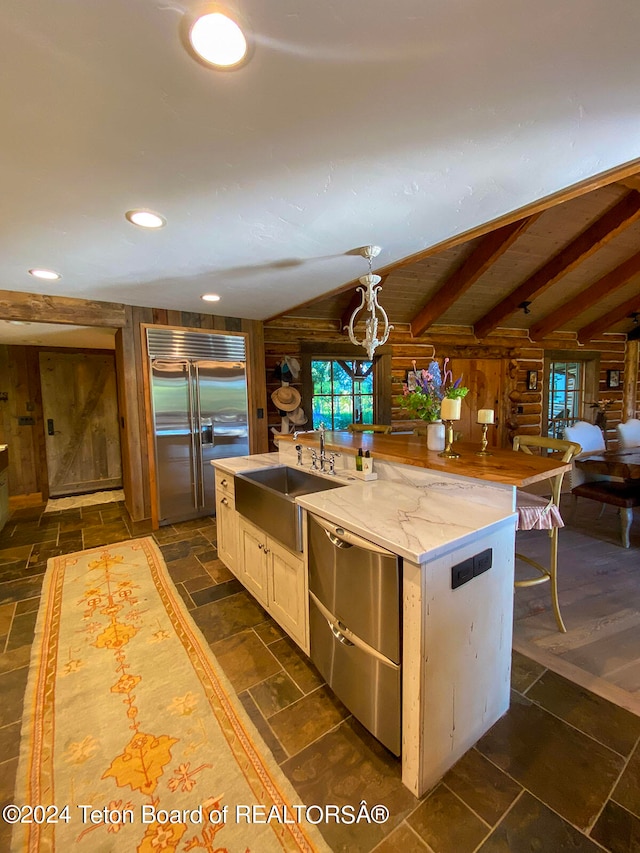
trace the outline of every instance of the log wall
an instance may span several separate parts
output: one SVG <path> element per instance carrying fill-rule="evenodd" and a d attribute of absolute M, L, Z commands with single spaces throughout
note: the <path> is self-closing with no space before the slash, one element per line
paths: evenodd
<path fill-rule="evenodd" d="M 544 359 L 546 353 L 562 351 L 580 358 L 587 349 L 599 358 L 596 394 L 613 401 L 607 419 L 607 436 L 610 448 L 616 446 L 615 425 L 623 419 L 624 409 L 637 412 L 640 383 L 637 374 L 638 344 L 627 344 L 624 334 L 605 334 L 585 347 L 578 344 L 575 334 L 559 332 L 542 343 L 531 343 L 525 330 L 499 329 L 481 342 L 475 338 L 470 328 L 434 326 L 420 338 L 412 338 L 408 324 L 397 324 L 389 339 L 392 350 L 392 378 L 390 392 L 393 401 L 391 422 L 395 430 L 411 429 L 416 423 L 407 419 L 406 415 L 397 403 L 407 371 L 412 369 L 414 359 L 419 367 L 424 367 L 432 357 L 451 359 L 455 375 L 455 359 L 496 358 L 502 361 L 502 389 L 500 444 L 507 447 L 514 434 L 540 434 L 543 414 Z M 267 396 L 280 384 L 274 376 L 275 365 L 287 355 L 300 359 L 303 346 L 318 343 L 348 344 L 348 339 L 340 330 L 338 320 L 308 318 L 288 316 L 269 322 L 264 326 Z M 620 369 L 621 382 L 617 389 L 606 388 L 607 370 Z M 538 390 L 527 390 L 527 375 L 530 370 L 538 370 Z M 277 427 L 281 420 L 269 398 L 269 426 Z M 632 371 L 635 363 L 635 375 L 632 383 L 625 383 L 625 370 Z M 586 411 L 586 419 L 593 421 L 596 413 Z M 309 401 L 302 400 L 305 411 L 310 414 Z M 299 381 L 294 383 L 302 391 Z"/>

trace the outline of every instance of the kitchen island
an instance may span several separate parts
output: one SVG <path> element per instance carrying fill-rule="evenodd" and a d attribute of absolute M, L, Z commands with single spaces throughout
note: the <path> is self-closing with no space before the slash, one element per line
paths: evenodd
<path fill-rule="evenodd" d="M 335 478 L 345 486 L 295 498 L 297 503 L 311 515 L 402 557 L 401 574 L 402 678 L 402 782 L 417 796 L 424 794 L 506 712 L 509 704 L 515 533 L 515 486 L 539 481 L 566 467 L 544 459 L 524 457 L 526 470 L 513 473 L 522 455 L 503 450 L 493 465 L 469 463 L 437 457 L 432 469 L 424 440 L 407 436 L 326 434 L 325 453 L 338 453 Z M 234 474 L 268 465 L 298 465 L 299 450 L 317 444 L 318 435 L 309 433 L 280 439 L 278 453 L 216 461 L 217 477 L 227 490 Z M 307 552 L 303 550 L 297 567 L 289 571 L 290 584 L 297 584 L 294 630 L 280 622 L 301 647 L 309 654 Z M 358 480 L 354 462 L 358 446 L 371 450 L 377 479 L 371 483 Z M 269 584 L 277 580 L 276 574 L 264 583 L 266 608 L 278 619 L 270 607 Z M 233 497 L 226 491 L 220 510 L 228 515 Z M 235 573 L 245 583 L 236 547 Z M 304 470 L 309 470 L 310 457 L 304 451 L 300 458 Z M 363 589 L 362 606 L 367 607 L 367 590 Z M 230 552 L 228 526 L 225 546 Z M 498 479 L 502 470 L 509 481 Z M 270 541 L 262 550 L 271 550 Z"/>

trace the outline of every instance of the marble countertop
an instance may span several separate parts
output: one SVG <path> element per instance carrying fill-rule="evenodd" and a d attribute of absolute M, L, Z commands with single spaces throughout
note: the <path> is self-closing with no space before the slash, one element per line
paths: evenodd
<path fill-rule="evenodd" d="M 346 475 L 330 478 L 344 482 L 344 487 L 297 497 L 296 502 L 305 509 L 409 560 L 419 563 L 436 558 L 472 540 L 478 533 L 495 524 L 514 524 L 515 514 L 505 510 L 471 501 L 464 495 L 464 489 L 452 491 L 450 483 L 434 483 L 417 486 L 383 480 L 371 482 L 355 482 Z M 244 457 L 236 457 L 212 461 L 212 465 L 231 474 L 240 473 L 261 467 L 282 464 L 277 452 Z"/>
<path fill-rule="evenodd" d="M 248 456 L 237 456 L 211 460 L 211 465 L 214 467 L 231 474 L 240 473 L 266 466 L 267 467 L 281 464 L 278 452 L 258 454 Z"/>
<path fill-rule="evenodd" d="M 443 492 L 436 484 L 416 487 L 385 481 L 359 483 L 340 488 L 299 497 L 295 501 L 307 510 L 347 529 L 405 558 L 418 563 L 437 558 L 475 538 L 479 532 L 497 523 L 513 523 L 514 514 L 503 510 L 467 501 L 461 493 Z"/>

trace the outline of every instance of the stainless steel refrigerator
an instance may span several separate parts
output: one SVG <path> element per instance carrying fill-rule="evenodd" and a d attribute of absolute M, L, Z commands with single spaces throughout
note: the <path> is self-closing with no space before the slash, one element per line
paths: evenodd
<path fill-rule="evenodd" d="M 158 328 L 147 328 L 147 342 L 150 365 L 159 523 L 164 524 L 215 514 L 215 478 L 211 460 L 230 456 L 247 455 L 249 451 L 248 413 L 245 340 L 243 336 L 182 331 Z"/>

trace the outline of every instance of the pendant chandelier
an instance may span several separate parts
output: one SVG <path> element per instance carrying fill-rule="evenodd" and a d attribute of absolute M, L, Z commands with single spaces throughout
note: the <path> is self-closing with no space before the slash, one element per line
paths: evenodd
<path fill-rule="evenodd" d="M 378 284 L 381 280 L 380 276 L 372 273 L 372 259 L 378 256 L 381 250 L 380 246 L 365 246 L 360 249 L 361 255 L 367 259 L 369 264 L 369 273 L 360 277 L 359 281 L 364 286 L 355 288 L 362 294 L 361 304 L 354 311 L 347 326 L 349 337 L 353 344 L 364 347 L 368 355 L 369 359 L 373 359 L 374 352 L 377 347 L 386 343 L 390 332 L 394 327 L 389 324 L 388 317 L 385 311 L 378 302 L 377 295 L 381 288 Z M 363 317 L 365 322 L 365 333 L 363 340 L 358 340 L 355 334 L 354 327 Z M 378 339 L 378 331 L 380 320 L 382 320 L 382 334 Z M 365 308 L 367 314 L 358 318 L 358 314 Z"/>

